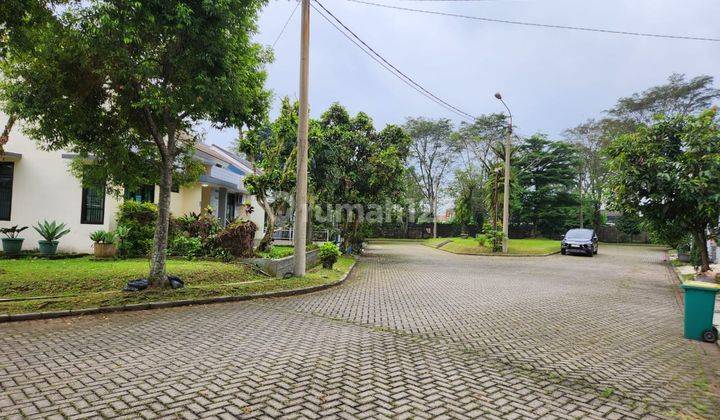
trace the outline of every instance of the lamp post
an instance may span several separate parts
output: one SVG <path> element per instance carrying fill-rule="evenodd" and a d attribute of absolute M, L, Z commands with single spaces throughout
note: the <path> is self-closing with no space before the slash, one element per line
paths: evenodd
<path fill-rule="evenodd" d="M 498 91 L 494 96 L 504 105 L 508 112 L 509 120 L 508 132 L 505 143 L 504 187 L 503 208 L 503 234 L 502 249 L 503 253 L 508 253 L 509 210 L 510 178 L 510 153 L 512 130 L 513 125 L 512 122 L 512 115 L 510 110 L 506 103 L 504 102 L 500 93 Z"/>

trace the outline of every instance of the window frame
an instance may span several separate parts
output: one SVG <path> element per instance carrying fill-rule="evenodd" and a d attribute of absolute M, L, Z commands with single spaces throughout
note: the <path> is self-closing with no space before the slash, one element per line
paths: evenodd
<path fill-rule="evenodd" d="M 82 187 L 81 210 L 81 214 L 80 223 L 87 225 L 104 225 L 105 214 L 106 194 L 104 189 Z M 102 193 L 101 217 L 99 222 L 93 221 L 88 220 L 88 194 L 91 190 L 95 190 L 99 193 Z"/>
<path fill-rule="evenodd" d="M 8 221 L 12 220 L 12 200 L 13 196 L 14 176 L 14 171 L 15 167 L 14 162 L 0 162 L 0 166 L 8 166 L 10 169 L 10 174 L 9 178 L 10 182 L 9 192 L 8 209 L 7 218 L 4 218 L 0 213 L 0 221 Z"/>

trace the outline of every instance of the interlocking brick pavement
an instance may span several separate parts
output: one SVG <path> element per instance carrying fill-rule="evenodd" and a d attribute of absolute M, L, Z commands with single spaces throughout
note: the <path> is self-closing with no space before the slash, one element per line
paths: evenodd
<path fill-rule="evenodd" d="M 669 416 L 679 411 L 710 419 L 718 415 L 716 400 L 705 390 L 699 348 L 681 337 L 681 319 L 667 270 L 661 263 L 662 252 L 633 247 L 603 247 L 598 257 L 503 258 L 459 256 L 416 245 L 374 245 L 345 285 L 323 292 L 297 297 L 0 325 L 0 418 L 209 418 L 633 418 Z"/>

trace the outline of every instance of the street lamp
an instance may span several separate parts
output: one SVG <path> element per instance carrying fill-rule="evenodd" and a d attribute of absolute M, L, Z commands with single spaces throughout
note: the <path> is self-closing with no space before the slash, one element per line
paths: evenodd
<path fill-rule="evenodd" d="M 504 179 L 503 223 L 503 232 L 502 249 L 503 253 L 508 253 L 508 239 L 509 217 L 510 170 L 510 154 L 512 130 L 513 125 L 512 122 L 512 114 L 509 108 L 502 98 L 501 94 L 498 91 L 494 96 L 504 105 L 508 112 L 509 116 L 509 121 L 508 132 L 505 143 L 505 156 Z"/>

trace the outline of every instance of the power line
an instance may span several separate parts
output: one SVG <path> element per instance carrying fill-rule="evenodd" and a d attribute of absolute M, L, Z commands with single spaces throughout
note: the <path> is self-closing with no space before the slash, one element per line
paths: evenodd
<path fill-rule="evenodd" d="M 432 93 L 396 67 L 375 50 L 371 47 L 330 11 L 318 0 L 313 0 L 311 6 L 327 21 L 371 58 L 406 84 L 427 98 L 460 116 L 465 119 L 474 120 L 476 117 L 456 107 Z M 317 4 L 322 10 L 318 9 L 314 4 Z M 327 16 L 328 14 L 332 20 Z"/>
<path fill-rule="evenodd" d="M 297 1 L 295 8 L 294 8 L 289 17 L 282 28 L 280 32 L 275 40 L 272 45 L 273 49 L 277 43 L 280 39 L 284 33 L 288 25 L 292 19 L 297 9 L 300 4 L 300 1 Z"/>
<path fill-rule="evenodd" d="M 720 42 L 718 38 L 699 37 L 678 35 L 672 35 L 649 33 L 613 30 L 607 29 L 576 26 L 570 26 L 520 21 L 508 20 L 466 15 L 453 13 L 413 8 L 377 3 L 371 1 L 359 0 L 346 0 L 350 2 L 384 8 L 450 17 L 482 21 L 534 27 L 570 30 L 613 34 L 631 36 L 671 39 Z M 453 1 L 451 0 L 434 0 L 437 1 Z"/>

